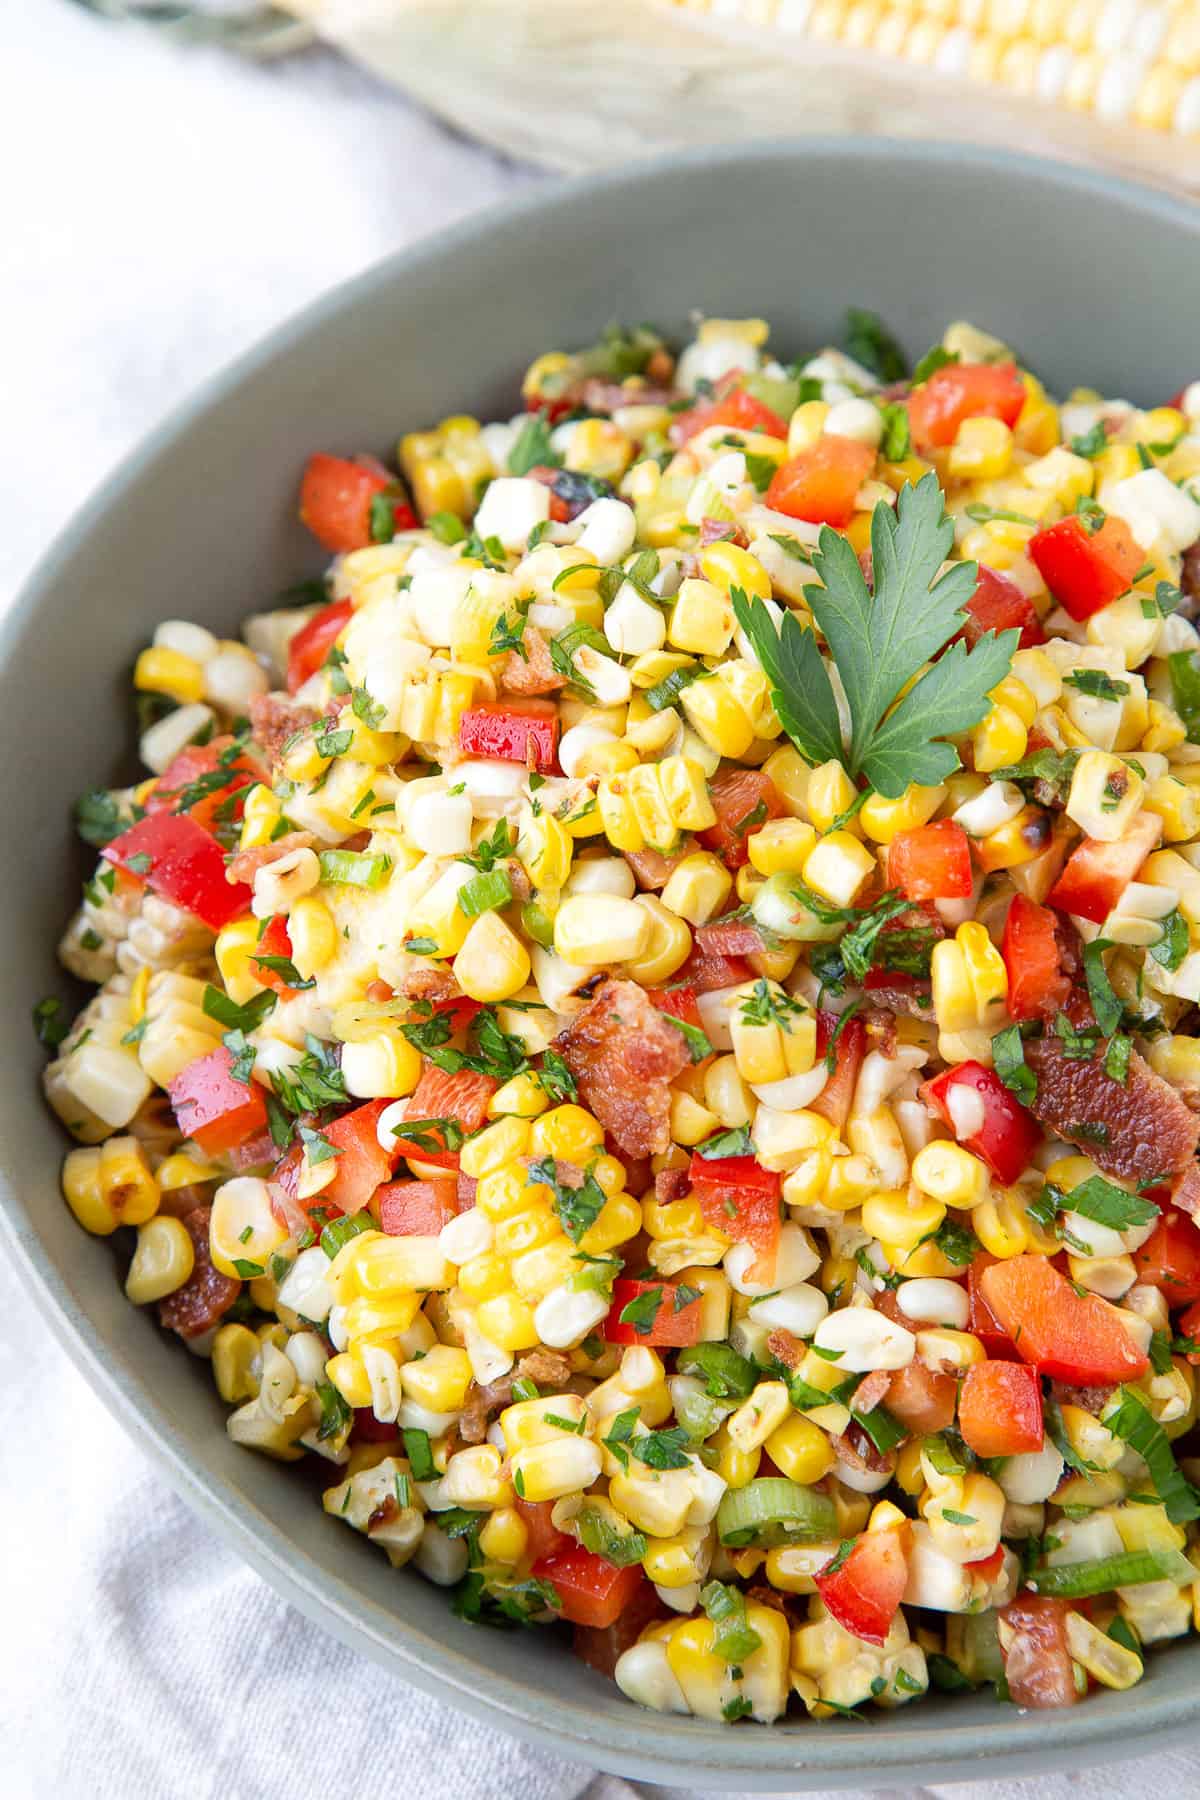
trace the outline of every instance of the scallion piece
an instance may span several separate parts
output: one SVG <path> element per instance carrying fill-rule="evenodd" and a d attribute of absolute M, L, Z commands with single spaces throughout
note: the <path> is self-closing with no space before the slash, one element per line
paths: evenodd
<path fill-rule="evenodd" d="M 381 885 L 390 872 L 392 865 L 390 857 L 382 854 L 369 854 L 340 850 L 319 851 L 319 859 L 322 883 L 348 885 L 374 889 Z"/>
<path fill-rule="evenodd" d="M 513 892 L 510 879 L 506 871 L 497 868 L 478 875 L 465 883 L 458 893 L 458 907 L 466 917 L 475 918 L 488 911 L 502 907 L 510 903 L 513 897 Z"/>
<path fill-rule="evenodd" d="M 1166 1580 L 1182 1585 L 1196 1580 L 1196 1570 L 1185 1555 L 1175 1550 L 1164 1551 L 1134 1550 L 1080 1562 L 1039 1569 L 1028 1578 L 1029 1586 L 1040 1594 L 1064 1598 L 1080 1598 L 1107 1593 L 1115 1589 Z"/>
<path fill-rule="evenodd" d="M 738 1548 L 751 1543 L 758 1545 L 797 1541 L 832 1539 L 838 1537 L 834 1503 L 827 1495 L 783 1477 L 756 1477 L 740 1489 L 726 1490 L 717 1514 L 718 1537 L 723 1545 Z"/>

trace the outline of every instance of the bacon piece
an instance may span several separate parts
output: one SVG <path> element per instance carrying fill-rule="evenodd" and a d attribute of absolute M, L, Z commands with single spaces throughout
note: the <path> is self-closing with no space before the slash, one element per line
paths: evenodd
<path fill-rule="evenodd" d="M 930 989 L 928 983 L 923 986 L 913 978 L 902 974 L 890 975 L 888 971 L 869 971 L 866 988 L 874 1005 L 893 1016 L 899 1014 L 932 1023 L 937 1019 L 930 1000 Z"/>
<path fill-rule="evenodd" d="M 654 1177 L 655 1202 L 660 1205 L 665 1205 L 680 1199 L 690 1191 L 690 1178 L 687 1168 L 669 1168 L 658 1171 Z"/>
<path fill-rule="evenodd" d="M 249 712 L 252 739 L 273 767 L 280 759 L 283 746 L 291 736 L 305 727 L 315 724 L 320 715 L 315 708 L 285 699 L 277 694 L 255 695 L 250 701 Z"/>
<path fill-rule="evenodd" d="M 194 1267 L 186 1283 L 159 1303 L 159 1322 L 186 1339 L 197 1337 L 212 1329 L 236 1301 L 244 1285 L 240 1279 L 222 1274 L 212 1264 L 209 1247 L 210 1206 L 202 1205 L 188 1213 L 183 1222 L 194 1247 Z"/>
<path fill-rule="evenodd" d="M 695 840 L 687 836 L 677 851 L 667 854 L 651 848 L 623 852 L 624 858 L 634 874 L 640 888 L 651 891 L 660 891 L 666 884 L 674 870 L 685 857 L 695 852 Z"/>
<path fill-rule="evenodd" d="M 851 1411 L 860 1415 L 870 1412 L 886 1398 L 890 1385 L 890 1372 L 886 1370 L 878 1370 L 868 1373 L 855 1391 L 851 1403 Z"/>
<path fill-rule="evenodd" d="M 615 411 L 628 406 L 671 406 L 682 396 L 678 390 L 665 386 L 656 386 L 648 383 L 630 386 L 597 376 L 587 378 L 581 385 L 577 402 L 590 412 L 610 415 Z"/>
<path fill-rule="evenodd" d="M 291 831 L 266 844 L 239 851 L 226 866 L 226 879 L 235 884 L 242 883 L 253 885 L 254 878 L 259 869 L 269 865 L 302 848 L 312 848 L 317 840 L 310 831 Z"/>
<path fill-rule="evenodd" d="M 1200 539 L 1183 553 L 1180 586 L 1183 598 L 1179 611 L 1182 617 L 1195 624 L 1200 612 Z"/>
<path fill-rule="evenodd" d="M 623 1153 L 636 1157 L 663 1153 L 669 1146 L 670 1082 L 688 1066 L 691 1058 L 683 1036 L 631 980 L 607 978 L 593 999 L 558 1039 L 557 1046 L 577 1082 L 581 1098 L 611 1134 Z"/>
<path fill-rule="evenodd" d="M 1189 1214 L 1195 1219 L 1200 1218 L 1200 1165 L 1193 1161 L 1185 1170 L 1171 1196 L 1171 1202 L 1176 1208 Z"/>
<path fill-rule="evenodd" d="M 1143 1182 L 1185 1168 L 1196 1152 L 1200 1136 L 1200 1122 L 1169 1084 L 1157 1075 L 1135 1050 L 1131 1055 L 1125 1085 L 1107 1076 L 1101 1056 L 1085 1060 L 1067 1059 L 1061 1039 L 1047 1037 L 1026 1043 L 1025 1056 L 1037 1079 L 1037 1094 L 1029 1108 L 1044 1128 L 1078 1145 L 1106 1173 L 1122 1179 Z"/>
<path fill-rule="evenodd" d="M 570 1359 L 560 1353 L 540 1348 L 522 1355 L 510 1373 L 489 1384 L 472 1386 L 458 1422 L 458 1434 L 464 1444 L 479 1444 L 485 1439 L 491 1414 L 511 1401 L 514 1383 L 522 1378 L 557 1391 L 564 1389 L 571 1375 Z"/>
<path fill-rule="evenodd" d="M 401 976 L 396 990 L 408 1000 L 434 1003 L 452 998 L 459 993 L 458 985 L 449 969 L 415 967 L 405 971 Z"/>
<path fill-rule="evenodd" d="M 799 1367 L 806 1353 L 806 1345 L 786 1328 L 780 1328 L 768 1333 L 767 1346 L 772 1355 L 790 1369 L 794 1370 Z"/>
<path fill-rule="evenodd" d="M 570 1379 L 571 1367 L 569 1359 L 565 1354 L 539 1347 L 523 1355 L 518 1359 L 515 1370 L 516 1378 L 532 1380 L 544 1386 L 550 1386 L 557 1390 L 564 1388 Z"/>
<path fill-rule="evenodd" d="M 465 1174 L 460 1170 L 457 1176 L 457 1189 L 458 1209 L 460 1213 L 474 1207 L 476 1203 L 476 1192 L 478 1184 L 478 1179 Z"/>
<path fill-rule="evenodd" d="M 1111 1384 L 1075 1385 L 1055 1380 L 1051 1384 L 1051 1398 L 1060 1405 L 1073 1405 L 1098 1417 L 1111 1396 L 1117 1390 Z"/>
<path fill-rule="evenodd" d="M 750 540 L 744 530 L 736 522 L 717 519 L 706 516 L 701 521 L 699 545 L 702 549 L 715 542 L 729 542 L 743 549 L 748 549 Z"/>
<path fill-rule="evenodd" d="M 509 652 L 502 671 L 501 685 L 508 692 L 524 696 L 546 696 L 566 686 L 566 680 L 553 665 L 548 642 L 541 630 L 526 624 L 522 640 L 526 654 L 524 658 L 516 651 Z"/>

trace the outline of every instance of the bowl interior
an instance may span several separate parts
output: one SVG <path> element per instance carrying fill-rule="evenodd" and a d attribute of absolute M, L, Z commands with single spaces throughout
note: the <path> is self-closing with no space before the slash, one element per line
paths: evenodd
<path fill-rule="evenodd" d="M 229 633 L 289 582 L 322 566 L 294 517 L 297 476 L 310 449 L 391 451 L 399 434 L 456 411 L 501 418 L 517 408 L 520 374 L 540 350 L 585 343 L 610 321 L 650 319 L 681 335 L 692 307 L 716 316 L 763 315 L 784 358 L 838 341 L 846 304 L 875 307 L 917 356 L 958 316 L 1010 340 L 1059 394 L 1080 382 L 1151 403 L 1196 374 L 1193 308 L 1183 303 L 1200 275 L 1200 211 L 1108 180 L 992 153 L 874 142 L 761 146 L 692 156 L 544 192 L 385 263 L 290 323 L 174 417 L 80 514 L 42 564 L 0 638 L 0 695 L 8 733 L 10 841 L 21 846 L 0 892 L 0 967 L 14 1022 L 9 1078 L 0 1089 L 0 1171 L 6 1215 L 54 1326 L 108 1403 L 159 1455 L 192 1502 L 298 1606 L 410 1682 L 581 1760 L 650 1778 L 765 1791 L 997 1772 L 1127 1754 L 1195 1725 L 1200 1647 L 1180 1647 L 1154 1659 L 1144 1685 L 1125 1695 L 1104 1694 L 1053 1720 L 1019 1715 L 987 1698 L 937 1700 L 865 1723 L 730 1729 L 642 1713 L 571 1656 L 559 1634 L 512 1634 L 504 1644 L 450 1617 L 443 1595 L 415 1575 L 391 1573 L 378 1552 L 322 1514 L 309 1481 L 231 1445 L 208 1373 L 123 1300 L 110 1247 L 81 1233 L 57 1196 L 63 1137 L 36 1094 L 40 1054 L 25 1023 L 37 998 L 65 988 L 53 952 L 85 865 L 67 825 L 73 797 L 130 772 L 129 666 L 159 620 L 178 615 Z"/>

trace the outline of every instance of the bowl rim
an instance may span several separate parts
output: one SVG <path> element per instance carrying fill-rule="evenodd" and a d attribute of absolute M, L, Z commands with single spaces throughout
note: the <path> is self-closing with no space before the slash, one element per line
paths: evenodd
<path fill-rule="evenodd" d="M 195 1465 L 191 1435 L 175 1424 L 137 1362 L 106 1356 L 102 1338 L 56 1265 L 46 1260 L 16 1187 L 0 1169 L 0 1228 L 28 1277 L 29 1291 L 59 1344 L 105 1406 L 184 1498 L 279 1594 L 311 1620 L 434 1699 L 446 1700 L 483 1724 L 515 1733 L 555 1755 L 630 1776 L 720 1790 L 797 1791 L 797 1784 L 846 1787 L 871 1778 L 894 1780 L 898 1757 L 909 1780 L 1032 1772 L 1073 1755 L 1075 1764 L 1137 1756 L 1150 1736 L 1164 1749 L 1184 1739 L 1200 1720 L 1200 1693 L 1144 1693 L 1135 1719 L 1082 1707 L 1057 1714 L 1052 1732 L 1033 1733 L 1024 1714 L 998 1712 L 995 1723 L 954 1725 L 952 1716 L 906 1726 L 902 1736 L 807 1730 L 800 1750 L 802 1719 L 750 1734 L 629 1708 L 629 1723 L 590 1711 L 584 1702 L 552 1698 L 495 1669 L 481 1691 L 479 1659 L 465 1656 L 323 1570 L 263 1511 L 235 1498 L 224 1478 Z M 699 169 L 742 165 L 749 169 L 821 159 L 862 166 L 927 166 L 947 158 L 1004 182 L 1025 179 L 1067 196 L 1100 197 L 1152 215 L 1200 240 L 1200 210 L 1183 199 L 1112 173 L 982 145 L 881 137 L 766 138 L 647 157 L 602 173 L 548 181 L 389 254 L 305 304 L 195 387 L 128 451 L 84 500 L 38 559 L 0 622 L 0 669 L 5 669 L 62 565 L 150 467 L 208 411 L 363 297 L 442 261 L 467 243 L 643 181 Z"/>

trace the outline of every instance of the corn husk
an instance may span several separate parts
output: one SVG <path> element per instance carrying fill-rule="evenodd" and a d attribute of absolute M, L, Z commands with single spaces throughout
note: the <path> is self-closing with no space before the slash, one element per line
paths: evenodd
<path fill-rule="evenodd" d="M 651 0 L 440 0 L 281 0 L 322 38 L 468 134 L 512 156 L 567 170 L 597 169 L 660 150 L 775 135 L 856 133 L 990 143 L 1076 162 L 1103 165 L 1167 188 L 1200 194 L 1200 139 L 1117 124 L 996 86 L 972 83 L 878 54 L 830 45 L 784 28 L 767 0 L 723 0 L 719 12 L 699 12 Z"/>

